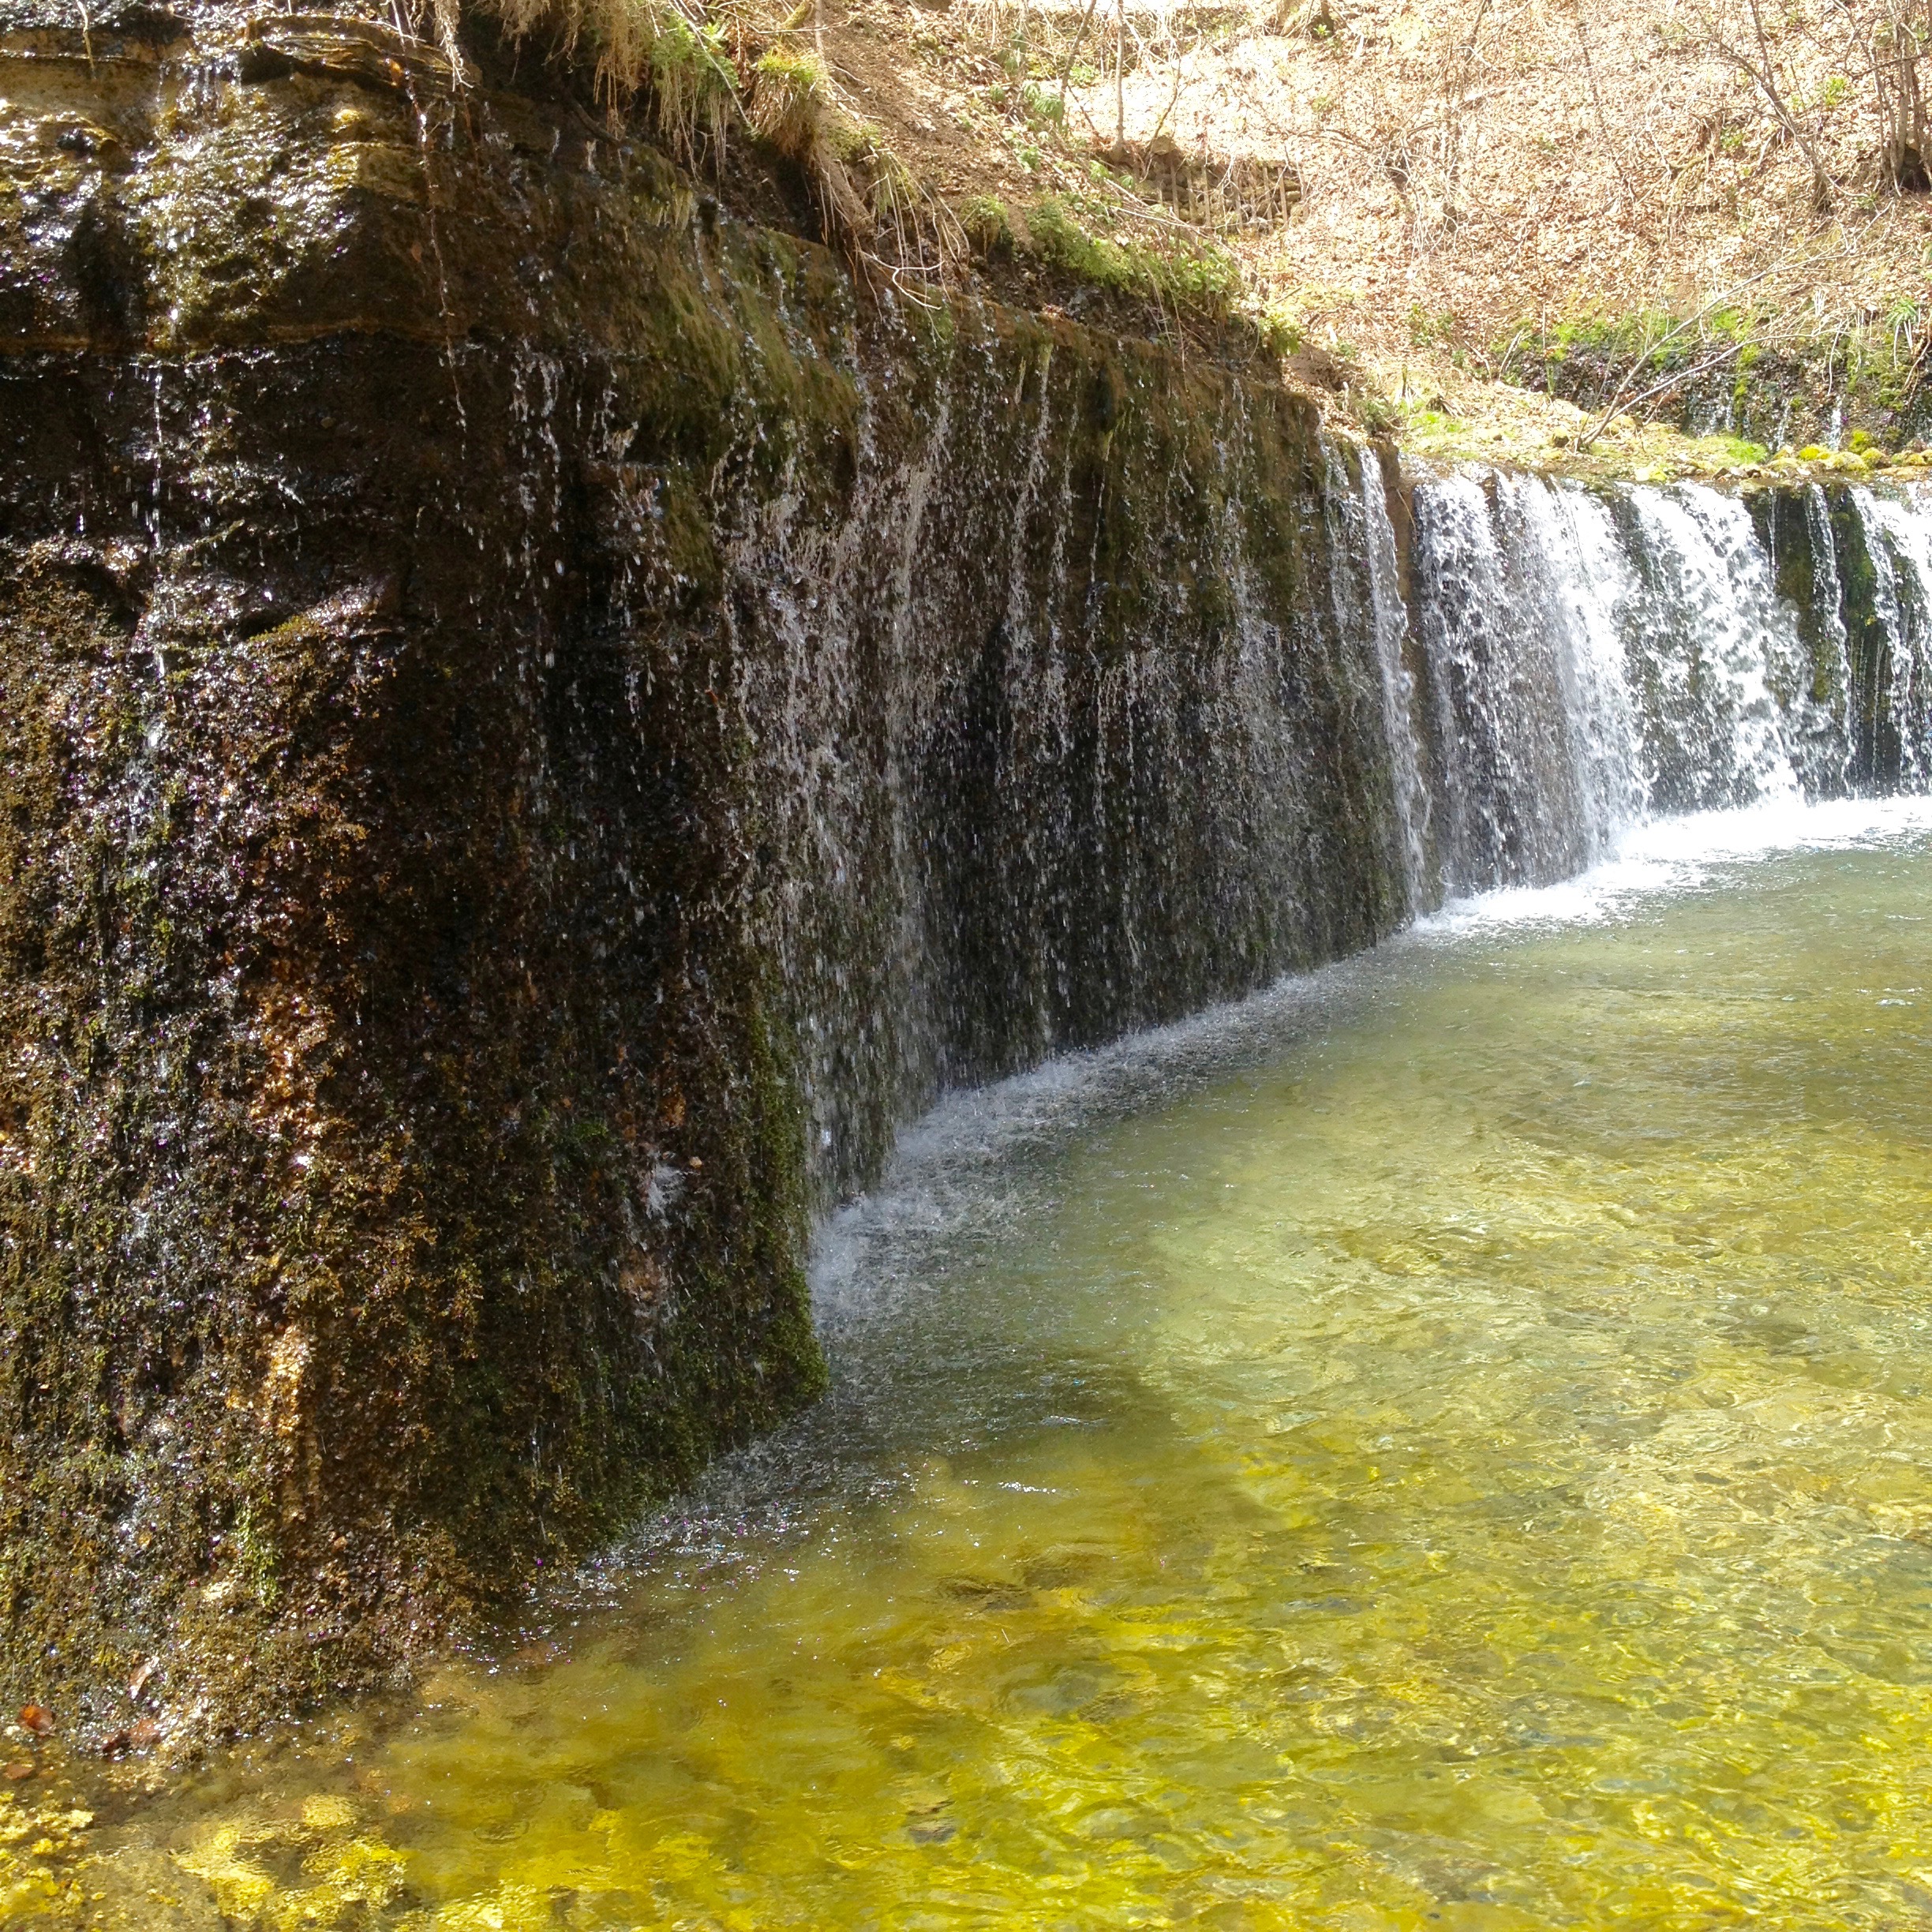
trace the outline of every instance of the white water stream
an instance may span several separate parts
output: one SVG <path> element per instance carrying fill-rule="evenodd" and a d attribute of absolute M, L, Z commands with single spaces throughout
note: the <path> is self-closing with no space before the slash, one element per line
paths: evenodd
<path fill-rule="evenodd" d="M 1397 803 L 1416 904 L 1503 885 L 1548 883 L 1601 861 L 1631 827 L 1657 814 L 1842 795 L 1852 788 L 1919 790 L 1932 766 L 1932 504 L 1922 495 L 1846 492 L 1838 534 L 1821 491 L 1809 492 L 1804 537 L 1814 575 L 1808 608 L 1784 593 L 1763 524 L 1743 500 L 1698 485 L 1595 491 L 1576 484 L 1468 470 L 1413 485 L 1414 573 L 1406 606 L 1391 593 L 1394 559 L 1380 472 L 1371 461 L 1365 472 L 1373 583 Z M 1863 661 L 1853 654 L 1839 549 L 1855 540 L 1870 593 L 1855 611 Z"/>

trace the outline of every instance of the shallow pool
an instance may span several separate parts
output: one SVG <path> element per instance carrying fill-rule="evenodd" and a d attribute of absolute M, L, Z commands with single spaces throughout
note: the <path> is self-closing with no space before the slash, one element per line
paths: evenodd
<path fill-rule="evenodd" d="M 77 1882 L 136 1924 L 551 1928 L 1874 1926 L 1932 1925 L 1932 848 L 1903 812 L 1811 814 L 1808 848 L 1751 856 L 1750 829 L 1652 841 L 1660 857 L 1564 893 L 1469 908 L 1377 954 L 1187 1027 L 949 1106 L 911 1136 L 890 1185 L 826 1231 L 817 1282 L 836 1387 L 820 1411 L 724 1470 L 494 1657 L 439 1673 L 418 1707 L 335 1718 L 90 1826 Z"/>

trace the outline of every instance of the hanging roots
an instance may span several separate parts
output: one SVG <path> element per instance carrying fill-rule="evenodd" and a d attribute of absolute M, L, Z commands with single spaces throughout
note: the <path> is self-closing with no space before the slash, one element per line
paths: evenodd
<path fill-rule="evenodd" d="M 841 247 L 857 267 L 923 300 L 922 287 L 952 275 L 969 256 L 967 239 L 946 205 L 915 178 L 869 125 L 841 108 L 825 67 L 814 53 L 782 40 L 760 54 L 750 72 L 747 102 L 726 51 L 724 28 L 697 12 L 701 0 L 476 0 L 515 39 L 543 36 L 564 55 L 582 47 L 595 55 L 595 89 L 614 113 L 641 97 L 647 103 L 657 136 L 687 164 L 721 154 L 732 119 L 743 116 L 768 145 L 799 169 L 809 184 L 827 239 Z M 412 0 L 420 28 L 433 33 L 455 65 L 462 0 Z"/>
<path fill-rule="evenodd" d="M 721 153 L 732 118 L 739 110 L 738 80 L 725 54 L 723 28 L 699 15 L 694 18 L 672 0 L 478 0 L 515 39 L 543 35 L 564 55 L 586 46 L 594 54 L 594 87 L 614 112 L 642 95 L 649 102 L 656 132 L 686 162 L 695 162 L 701 146 Z M 428 10 L 436 37 L 447 51 L 454 48 L 461 0 L 417 0 L 419 10 Z"/>

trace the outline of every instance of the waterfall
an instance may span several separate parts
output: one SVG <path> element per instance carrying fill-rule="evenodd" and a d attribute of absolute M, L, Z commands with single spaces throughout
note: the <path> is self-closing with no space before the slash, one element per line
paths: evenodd
<path fill-rule="evenodd" d="M 1932 778 L 1932 519 L 1922 500 L 1882 498 L 1861 487 L 1848 492 L 1849 507 L 1862 536 L 1871 575 L 1871 600 L 1875 624 L 1886 641 L 1881 676 L 1891 729 L 1897 741 L 1896 780 L 1902 789 L 1923 790 Z"/>
<path fill-rule="evenodd" d="M 1380 469 L 1369 459 L 1362 476 L 1374 650 L 1383 671 L 1396 837 L 1411 860 L 1412 904 L 1509 885 L 1547 883 L 1603 858 L 1628 827 L 1651 815 L 1866 790 L 1923 789 L 1932 779 L 1932 497 L 1908 491 L 1807 489 L 1750 500 L 1699 485 L 1598 486 L 1474 469 L 1408 478 L 1413 537 L 1405 595 Z"/>
<path fill-rule="evenodd" d="M 1455 897 L 1558 882 L 1610 856 L 1630 829 L 1655 815 L 1932 784 L 1932 500 L 1861 484 L 1732 493 L 1703 485 L 1596 485 L 1473 466 L 1440 474 L 1310 432 L 1304 469 L 1283 470 L 1279 428 L 1230 397 L 1192 462 L 1100 470 L 1067 440 L 1094 406 L 1092 373 L 1042 348 L 1019 371 L 993 361 L 896 466 L 867 459 L 847 517 L 814 523 L 789 496 L 739 525 L 730 551 L 739 703 L 756 747 L 767 941 L 780 968 L 814 1191 L 826 1202 L 870 1183 L 898 1125 L 936 1095 L 1173 1018 L 1361 947 Z"/>
<path fill-rule="evenodd" d="M 1814 567 L 1811 603 L 1816 624 L 1815 659 L 1810 705 L 1807 714 L 1814 740 L 1803 768 L 1812 773 L 1814 796 L 1839 796 L 1855 786 L 1853 686 L 1842 582 L 1837 564 L 1828 500 L 1822 487 L 1813 483 L 1804 489 L 1805 545 Z"/>
<path fill-rule="evenodd" d="M 1368 615 L 1390 744 L 1393 799 L 1399 833 L 1406 908 L 1411 915 L 1421 908 L 1426 889 L 1430 803 L 1422 774 L 1414 718 L 1416 682 L 1404 659 L 1407 620 L 1400 588 L 1400 564 L 1395 530 L 1388 511 L 1385 479 L 1375 454 L 1364 453 L 1362 483 L 1365 512 L 1365 559 L 1368 583 Z"/>

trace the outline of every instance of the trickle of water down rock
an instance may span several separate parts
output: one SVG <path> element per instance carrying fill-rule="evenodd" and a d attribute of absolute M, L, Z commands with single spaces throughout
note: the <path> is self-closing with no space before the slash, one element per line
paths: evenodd
<path fill-rule="evenodd" d="M 1372 943 L 1448 897 L 1574 873 L 1646 814 L 1924 784 L 1932 770 L 1932 503 L 1868 489 L 1607 488 L 1475 470 L 1436 476 L 1329 436 L 1305 401 L 1163 349 L 964 300 L 930 312 L 860 293 L 826 251 L 730 218 L 648 150 L 489 71 L 455 96 L 432 49 L 346 17 L 256 24 L 215 8 L 192 23 L 149 10 L 77 24 L 15 9 L 1 43 L 0 703 L 0 1682 L 9 1696 L 66 1695 L 103 1728 L 140 1661 L 165 1652 L 180 1722 L 240 1721 L 373 1676 L 517 1591 L 819 1385 L 801 1260 L 811 1217 L 877 1176 L 896 1130 L 942 1092 L 1181 1014 Z"/>

